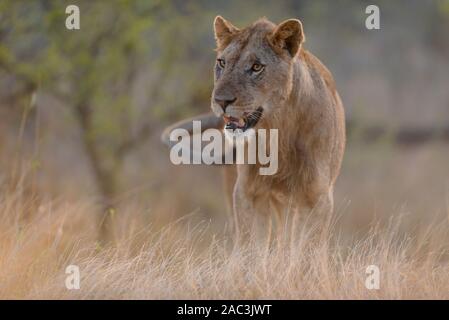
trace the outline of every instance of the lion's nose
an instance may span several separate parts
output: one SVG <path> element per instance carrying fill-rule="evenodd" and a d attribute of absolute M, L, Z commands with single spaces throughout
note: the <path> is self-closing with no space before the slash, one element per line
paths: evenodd
<path fill-rule="evenodd" d="M 223 110 L 223 112 L 225 112 L 228 105 L 229 105 L 236 101 L 236 99 L 235 97 L 229 98 L 231 97 L 226 97 L 216 96 L 214 99 L 217 104 L 220 105 Z"/>

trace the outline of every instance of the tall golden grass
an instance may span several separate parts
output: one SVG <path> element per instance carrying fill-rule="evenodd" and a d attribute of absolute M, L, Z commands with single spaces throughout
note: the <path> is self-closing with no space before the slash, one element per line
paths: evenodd
<path fill-rule="evenodd" d="M 349 237 L 340 233 L 334 225 L 343 212 L 336 212 L 327 228 L 318 228 L 319 223 L 303 223 L 288 237 L 283 233 L 275 235 L 274 241 L 269 245 L 252 241 L 234 247 L 230 234 L 214 234 L 208 222 L 192 224 L 189 216 L 163 226 L 144 224 L 139 218 L 139 208 L 129 206 L 121 213 L 125 218 L 116 220 L 117 233 L 115 242 L 109 247 L 100 247 L 95 240 L 94 214 L 98 209 L 90 198 L 74 201 L 58 199 L 38 199 L 24 187 L 20 180 L 15 182 L 3 182 L 0 198 L 0 298 L 5 299 L 199 299 L 426 299 L 449 299 L 448 221 L 444 218 L 436 223 L 419 225 L 410 233 L 401 232 L 401 217 L 393 219 L 385 225 L 374 224 L 363 237 Z M 65 270 L 68 265 L 79 265 L 81 275 L 80 290 L 68 290 L 65 286 Z M 370 265 L 377 265 L 380 270 L 380 290 L 369 290 L 364 286 L 367 277 L 366 268 Z M 320 241 L 317 241 L 317 232 L 321 232 Z"/>

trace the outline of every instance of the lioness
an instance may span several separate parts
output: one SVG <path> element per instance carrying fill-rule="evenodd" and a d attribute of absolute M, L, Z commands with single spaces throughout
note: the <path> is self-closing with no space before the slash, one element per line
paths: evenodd
<path fill-rule="evenodd" d="M 220 16 L 216 16 L 214 23 L 217 57 L 215 67 L 215 83 L 211 99 L 211 107 L 215 116 L 223 118 L 223 122 L 218 122 L 218 118 L 202 121 L 211 126 L 224 125 L 225 132 L 233 132 L 237 127 L 242 133 L 251 128 L 278 129 L 279 140 L 278 169 L 277 174 L 264 176 L 259 174 L 258 165 L 225 165 L 225 179 L 228 196 L 231 201 L 237 228 L 244 225 L 254 217 L 267 216 L 274 212 L 281 218 L 291 212 L 331 212 L 333 208 L 333 188 L 341 166 L 345 145 L 345 123 L 343 106 L 330 72 L 316 57 L 302 47 L 305 39 L 302 24 L 299 20 L 293 19 L 287 20 L 277 25 L 265 19 L 260 19 L 247 28 L 239 29 Z M 180 124 L 175 124 L 168 131 Z"/>

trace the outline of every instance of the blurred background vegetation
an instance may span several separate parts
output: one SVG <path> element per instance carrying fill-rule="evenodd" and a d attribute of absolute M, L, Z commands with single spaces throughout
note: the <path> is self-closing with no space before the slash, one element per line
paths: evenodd
<path fill-rule="evenodd" d="M 24 194 L 35 199 L 62 199 L 76 202 L 87 197 L 99 205 L 99 224 L 104 232 L 110 232 L 106 221 L 122 213 L 121 207 L 139 204 L 140 218 L 149 223 L 164 223 L 193 212 L 196 219 L 212 219 L 218 231 L 225 221 L 225 203 L 221 189 L 219 168 L 197 166 L 177 167 L 170 164 L 167 151 L 159 142 L 159 133 L 166 124 L 207 110 L 213 84 L 214 44 L 212 21 L 218 13 L 242 28 L 263 15 L 275 22 L 297 17 L 303 21 L 307 40 L 305 47 L 319 57 L 332 71 L 347 111 L 349 142 L 343 172 L 337 187 L 337 207 L 344 211 L 350 227 L 364 228 L 372 215 L 387 216 L 393 211 L 411 210 L 418 219 L 446 211 L 449 172 L 447 142 L 449 135 L 449 0 L 407 1 L 306 1 L 292 0 L 270 1 L 209 1 L 124 0 L 102 1 L 1 0 L 0 8 L 0 179 L 23 189 Z M 381 12 L 381 30 L 366 30 L 365 25 L 365 7 L 377 3 Z M 78 5 L 81 12 L 81 30 L 65 29 L 65 7 L 70 4 Z M 26 180 L 22 174 L 24 166 L 27 170 Z"/>

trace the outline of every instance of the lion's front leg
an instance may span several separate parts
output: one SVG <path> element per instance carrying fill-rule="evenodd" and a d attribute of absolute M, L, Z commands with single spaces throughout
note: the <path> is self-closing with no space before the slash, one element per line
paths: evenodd
<path fill-rule="evenodd" d="M 297 230 L 292 230 L 292 233 L 298 232 L 298 229 L 301 229 L 305 223 L 314 230 L 314 238 L 322 242 L 327 240 L 330 234 L 329 231 L 333 220 L 333 191 L 331 187 L 328 189 L 316 194 L 311 198 L 309 192 L 308 197 L 304 197 L 302 194 L 297 197 L 299 200 L 295 209 L 295 214 L 293 228 Z"/>
<path fill-rule="evenodd" d="M 270 239 L 271 229 L 271 218 L 272 216 L 270 210 L 269 195 L 258 196 L 250 192 L 248 186 L 249 179 L 247 178 L 246 173 L 240 170 L 235 185 L 233 195 L 233 219 L 237 241 L 248 240 L 252 240 L 256 243 L 265 243 L 265 241 Z"/>
<path fill-rule="evenodd" d="M 255 218 L 257 214 L 254 204 L 251 200 L 247 194 L 246 186 L 245 181 L 242 176 L 239 176 L 236 181 L 234 188 L 233 195 L 233 222 L 234 226 L 235 234 L 237 241 L 242 239 L 248 236 L 251 232 L 251 228 L 252 222 Z"/>

